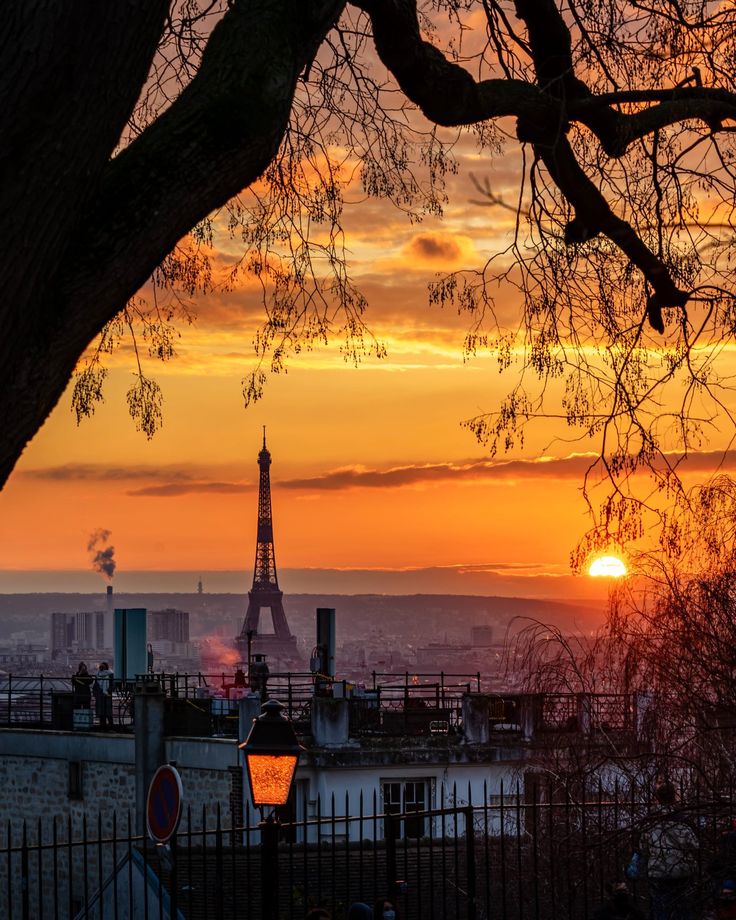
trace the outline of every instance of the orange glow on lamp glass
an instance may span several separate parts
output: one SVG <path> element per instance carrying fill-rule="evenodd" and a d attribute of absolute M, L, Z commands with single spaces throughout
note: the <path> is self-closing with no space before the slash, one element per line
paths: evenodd
<path fill-rule="evenodd" d="M 288 799 L 292 781 L 298 757 L 290 755 L 272 755 L 248 754 L 246 758 L 247 762 L 252 793 L 255 806 L 270 805 L 285 805 Z"/>

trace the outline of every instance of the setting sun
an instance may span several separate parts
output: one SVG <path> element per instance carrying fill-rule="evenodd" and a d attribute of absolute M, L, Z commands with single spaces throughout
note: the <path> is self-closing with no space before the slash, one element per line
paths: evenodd
<path fill-rule="evenodd" d="M 614 556 L 607 555 L 596 558 L 591 564 L 589 570 L 589 575 L 593 577 L 611 577 L 616 578 L 621 577 L 627 574 L 626 566 L 622 560 Z"/>

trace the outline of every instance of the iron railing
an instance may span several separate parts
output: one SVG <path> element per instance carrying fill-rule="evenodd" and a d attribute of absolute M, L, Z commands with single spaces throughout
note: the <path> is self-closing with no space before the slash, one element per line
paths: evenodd
<path fill-rule="evenodd" d="M 351 737 L 369 735 L 402 736 L 459 733 L 462 729 L 464 697 L 482 687 L 481 675 L 451 674 L 386 674 L 375 672 L 366 688 L 347 681 L 332 681 L 327 692 L 349 700 Z M 636 708 L 633 694 L 545 694 L 489 694 L 489 730 L 496 732 L 521 732 L 523 722 L 534 733 L 547 731 L 562 732 L 631 730 L 636 724 Z M 169 724 L 172 734 L 238 736 L 238 698 L 247 692 L 242 675 L 165 672 L 140 675 L 140 679 L 158 681 L 171 703 Z M 0 677 L 0 725 L 34 728 L 71 728 L 75 704 L 70 677 Z M 284 703 L 286 713 L 299 732 L 309 734 L 315 679 L 311 673 L 278 673 L 268 676 L 268 694 Z M 118 684 L 113 694 L 113 720 L 117 730 L 129 730 L 132 724 L 134 682 L 127 685 Z"/>
<path fill-rule="evenodd" d="M 380 674 L 373 672 L 371 676 L 372 687 L 366 690 L 348 681 L 333 681 L 330 688 L 336 696 L 350 697 L 355 706 L 354 724 L 362 731 L 379 731 L 383 734 L 427 729 L 429 721 L 446 721 L 456 728 L 460 719 L 462 694 L 480 686 L 480 674 L 468 681 L 469 675 L 441 675 Z M 71 727 L 73 700 L 71 677 L 17 676 L 10 674 L 0 679 L 0 725 L 35 728 L 54 727 Z M 237 735 L 237 699 L 247 689 L 234 673 L 175 673 L 157 672 L 139 676 L 148 680 L 157 680 L 169 699 L 188 700 L 208 711 L 211 718 L 209 732 L 230 737 Z M 314 687 L 314 674 L 289 672 L 270 674 L 268 681 L 268 694 L 284 703 L 289 718 L 300 728 L 308 731 Z M 133 685 L 123 686 L 119 682 L 113 694 L 113 719 L 118 730 L 132 725 L 132 703 Z M 377 709 L 387 713 L 384 725 L 380 717 L 377 724 L 369 715 L 361 719 L 360 711 Z M 379 683 L 384 676 L 393 682 Z"/>
<path fill-rule="evenodd" d="M 155 846 L 144 834 L 136 833 L 130 813 L 120 817 L 113 813 L 6 825 L 0 836 L 0 916 L 9 920 L 128 920 L 255 920 L 262 916 L 265 898 L 278 901 L 278 917 L 294 920 L 314 906 L 326 907 L 334 920 L 345 918 L 350 903 L 388 897 L 397 902 L 402 918 L 420 920 L 587 920 L 606 897 L 606 883 L 621 880 L 639 833 L 664 816 L 639 789 L 619 787 L 565 788 L 528 779 L 524 784 L 492 794 L 487 786 L 463 795 L 458 788 L 436 790 L 439 806 L 391 813 L 381 791 L 365 797 L 298 802 L 293 812 L 283 814 L 277 841 L 265 862 L 260 823 L 247 806 L 242 816 L 223 815 L 219 807 L 197 811 L 186 807 L 180 831 L 167 846 Z M 668 816 L 693 828 L 699 837 L 698 868 L 689 897 L 700 911 L 707 907 L 714 885 L 708 870 L 734 815 L 732 788 L 718 798 L 702 799 L 697 789 Z M 646 908 L 648 897 L 646 880 L 629 883 L 639 907 Z M 278 881 L 264 889 L 264 874 Z"/>

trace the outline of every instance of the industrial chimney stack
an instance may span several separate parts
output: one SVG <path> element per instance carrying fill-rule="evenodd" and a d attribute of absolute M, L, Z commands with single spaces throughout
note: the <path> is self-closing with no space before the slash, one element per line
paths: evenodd
<path fill-rule="evenodd" d="M 106 607 L 104 615 L 104 645 L 106 649 L 113 649 L 114 641 L 114 608 L 113 589 L 112 585 L 107 585 L 106 596 Z"/>

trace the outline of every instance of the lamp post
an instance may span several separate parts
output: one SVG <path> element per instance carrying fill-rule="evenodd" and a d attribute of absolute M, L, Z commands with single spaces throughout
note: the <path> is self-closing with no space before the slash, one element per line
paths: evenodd
<path fill-rule="evenodd" d="M 247 738 L 240 746 L 244 753 L 251 796 L 254 805 L 261 810 L 286 805 L 289 798 L 301 749 L 291 722 L 283 713 L 284 705 L 275 700 L 270 700 L 262 705 L 262 714 L 253 720 L 253 724 Z M 275 920 L 278 916 L 278 851 L 279 823 L 277 814 L 273 813 L 261 820 L 259 827 L 261 835 L 261 861 L 262 913 L 263 920 Z"/>

